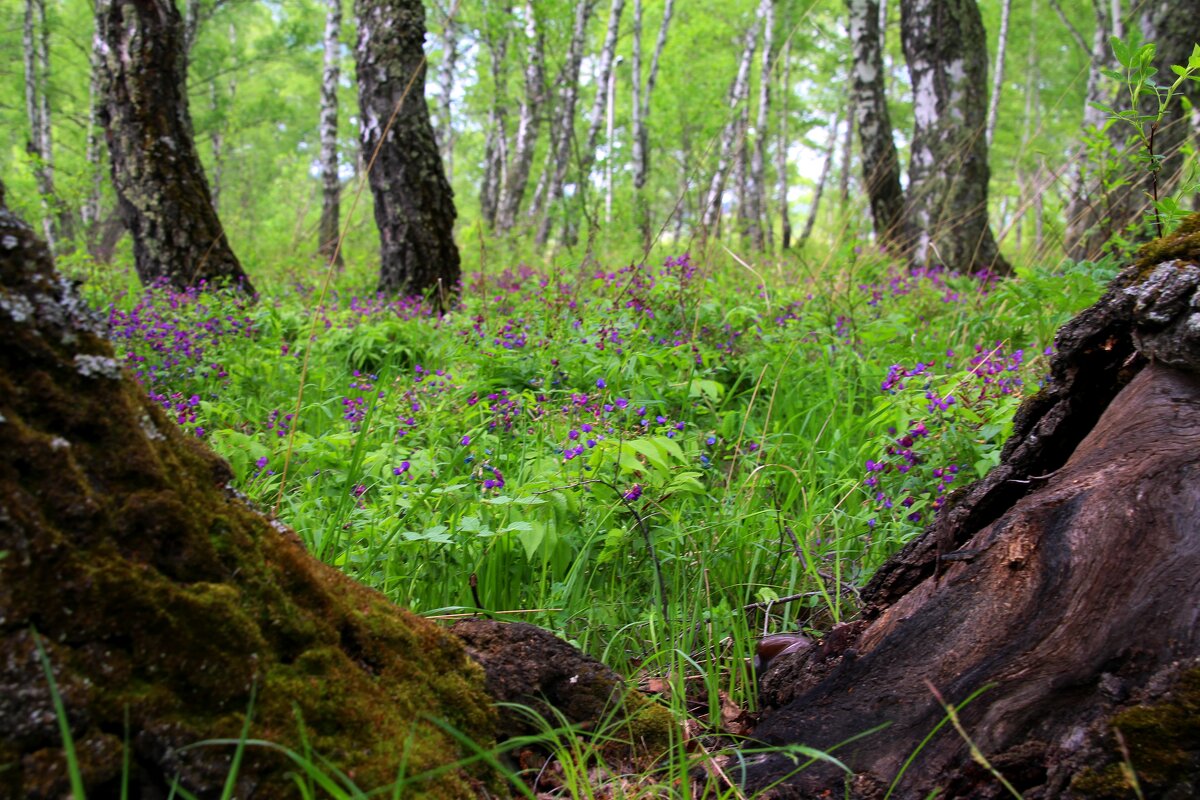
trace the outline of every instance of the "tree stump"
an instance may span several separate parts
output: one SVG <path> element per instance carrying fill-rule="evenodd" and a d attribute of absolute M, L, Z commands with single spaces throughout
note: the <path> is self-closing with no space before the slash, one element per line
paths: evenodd
<path fill-rule="evenodd" d="M 432 721 L 436 717 L 488 747 L 497 721 L 481 673 L 457 638 L 307 555 L 295 533 L 255 512 L 231 489 L 229 467 L 200 442 L 185 435 L 121 370 L 96 321 L 51 266 L 46 248 L 4 206 L 0 183 L 0 490 L 0 798 L 59 798 L 70 792 L 63 739 L 38 650 L 39 640 L 53 670 L 88 797 L 115 797 L 127 776 L 134 798 L 167 797 L 172 780 L 200 797 L 218 797 L 229 773 L 232 745 L 192 746 L 205 739 L 240 737 L 247 713 L 252 715 L 250 736 L 285 745 L 321 766 L 320 755 L 366 790 L 443 767 L 407 791 L 431 797 L 478 797 L 493 779 L 485 770 L 454 765 L 472 753 Z M 275 749 L 249 746 L 232 795 L 241 798 L 293 797 L 298 767 Z"/>
<path fill-rule="evenodd" d="M 784 755 L 759 756 L 744 773 L 746 787 L 781 797 L 921 798 L 1013 796 L 988 769 L 989 764 L 1026 798 L 1133 797 L 1129 766 L 1147 797 L 1192 798 L 1200 786 L 1200 383 L 1200 217 L 1194 217 L 1170 240 L 1159 243 L 1114 280 L 1101 300 L 1060 329 L 1049 387 L 1022 404 L 998 468 L 950 501 L 934 525 L 881 568 L 865 591 L 863 618 L 829 633 L 818 646 L 777 660 L 763 678 L 764 719 L 754 736 L 769 744 L 799 743 L 831 752 L 849 768 L 850 775 L 827 763 L 803 769 Z M 977 758 L 951 723 L 938 696 L 957 707 L 957 718 L 983 758 Z"/>

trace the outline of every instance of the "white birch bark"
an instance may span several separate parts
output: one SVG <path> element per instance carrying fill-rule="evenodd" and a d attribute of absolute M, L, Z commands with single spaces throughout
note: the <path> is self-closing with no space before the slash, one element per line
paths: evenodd
<path fill-rule="evenodd" d="M 647 120 L 651 106 L 651 97 L 655 85 L 661 54 L 665 46 L 673 9 L 673 0 L 666 1 L 654 51 L 644 89 L 641 84 L 641 50 L 642 0 L 635 0 L 632 65 L 633 108 L 632 125 L 634 181 L 639 227 L 642 234 L 643 248 L 650 248 L 651 238 L 649 204 L 644 192 L 649 172 L 649 146 Z"/>
<path fill-rule="evenodd" d="M 544 37 L 538 26 L 532 0 L 526 0 L 524 11 L 524 31 L 526 39 L 526 64 L 524 74 L 524 90 L 508 174 L 497 216 L 497 229 L 502 233 L 510 231 L 514 226 L 527 186 L 540 127 L 540 114 L 545 93 L 544 58 Z"/>
<path fill-rule="evenodd" d="M 998 39 L 993 78 L 992 89 L 986 124 L 986 137 L 989 147 L 993 144 L 995 128 L 998 115 L 998 107 L 1003 85 L 1007 42 L 1011 7 L 1011 0 L 1002 0 L 1000 27 L 998 33 Z"/>
<path fill-rule="evenodd" d="M 788 197 L 787 149 L 790 143 L 788 137 L 789 105 L 788 101 L 792 93 L 790 81 L 790 37 L 784 43 L 781 59 L 782 76 L 778 141 L 776 147 L 776 167 L 778 186 L 778 200 L 781 224 L 781 241 L 782 249 L 787 250 L 791 244 L 791 226 Z"/>
<path fill-rule="evenodd" d="M 755 135 L 749 170 L 749 184 L 747 188 L 747 233 L 752 247 L 759 252 L 766 252 L 770 225 L 764 226 L 766 202 L 765 149 L 768 131 L 770 106 L 770 71 L 771 59 L 774 54 L 774 0 L 763 0 L 759 7 L 763 17 L 763 41 L 762 45 L 758 105 L 755 124 Z"/>
<path fill-rule="evenodd" d="M 500 19 L 500 30 L 484 28 L 484 40 L 491 54 L 491 70 L 493 85 L 493 99 L 489 114 L 485 143 L 485 169 L 480 193 L 481 213 L 488 228 L 494 227 L 504 184 L 507 178 L 507 118 L 506 83 L 507 77 L 506 60 L 510 29 L 507 23 L 510 13 L 510 7 L 506 5 L 501 8 Z"/>
<path fill-rule="evenodd" d="M 319 121 L 320 152 L 319 157 L 322 187 L 322 208 L 318 229 L 318 252 L 325 258 L 335 258 L 339 268 L 343 263 L 342 255 L 337 247 L 340 230 L 340 186 L 338 156 L 338 99 L 337 92 L 340 75 L 340 36 L 342 11 L 341 0 L 327 0 L 326 21 L 323 39 L 323 71 L 320 100 Z"/>
<path fill-rule="evenodd" d="M 705 235 L 714 234 L 720 217 L 725 181 L 738 132 L 741 126 L 741 116 L 738 109 L 748 96 L 751 67 L 758 37 L 760 19 L 758 15 L 748 28 L 743 39 L 738 70 L 729 93 L 728 104 L 728 117 L 720 139 L 717 166 L 711 178 L 702 209 L 701 224 Z"/>
<path fill-rule="evenodd" d="M 438 95 L 440 105 L 437 116 L 438 124 L 435 129 L 440 152 L 445 166 L 447 180 L 453 185 L 454 148 L 457 138 L 453 125 L 452 104 L 455 75 L 459 53 L 459 36 L 458 25 L 452 15 L 456 8 L 452 5 L 450 9 L 442 13 L 443 21 L 443 52 L 437 75 Z"/>
<path fill-rule="evenodd" d="M 604 121 L 611 72 L 613 68 L 620 21 L 623 12 L 625 0 L 612 0 L 606 33 L 600 56 L 596 78 L 596 93 L 591 110 L 585 149 L 582 155 L 581 182 L 586 183 L 594 160 L 600 128 Z"/>
<path fill-rule="evenodd" d="M 579 93 L 579 80 L 588 23 L 595 6 L 594 0 L 588 0 L 576 4 L 571 40 L 561 82 L 557 120 L 551 135 L 553 159 L 552 173 L 548 183 L 538 229 L 535 240 L 539 246 L 546 244 L 555 207 L 562 199 L 565 181 L 570 161 L 570 150 L 574 138 L 575 114 Z"/>
<path fill-rule="evenodd" d="M 802 232 L 797 245 L 802 247 L 810 237 L 815 225 L 825 187 L 831 174 L 837 148 L 837 135 L 841 121 L 840 114 L 834 114 L 831 120 L 829 129 L 830 133 L 822 168 L 818 181 L 815 187 L 808 215 Z"/>

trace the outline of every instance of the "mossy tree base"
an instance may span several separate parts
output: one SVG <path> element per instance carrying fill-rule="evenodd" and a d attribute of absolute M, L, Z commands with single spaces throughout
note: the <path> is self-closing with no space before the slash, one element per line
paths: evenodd
<path fill-rule="evenodd" d="M 1135 264 L 1118 276 L 1102 299 L 1059 331 L 1049 387 L 1021 406 L 999 467 L 951 500 L 935 525 L 882 568 L 864 593 L 864 618 L 830 632 L 819 645 L 775 662 L 763 678 L 764 720 L 754 735 L 767 742 L 830 749 L 854 772 L 850 777 L 825 764 L 796 774 L 791 759 L 767 758 L 752 766 L 747 784 L 760 789 L 781 780 L 771 797 L 837 796 L 910 798 L 1011 796 L 949 724 L 924 741 L 947 716 L 933 689 L 949 703 L 962 704 L 957 716 L 982 753 L 1025 797 L 1134 797 L 1120 765 L 1127 759 L 1148 797 L 1185 797 L 1200 783 L 1200 742 L 1194 722 L 1200 666 L 1200 378 L 1200 251 L 1195 245 L 1198 218 L 1154 252 L 1171 260 Z M 883 731 L 842 745 L 878 725 Z"/>
<path fill-rule="evenodd" d="M 366 790 L 394 782 L 402 766 L 410 777 L 469 755 L 431 719 L 436 718 L 488 745 L 496 722 L 480 671 L 456 638 L 307 555 L 295 534 L 257 514 L 229 488 L 229 467 L 201 443 L 184 435 L 121 370 L 88 313 L 53 270 L 44 246 L 3 205 L 0 191 L 0 408 L 0 708 L 0 797 L 63 797 L 69 790 L 63 744 L 32 632 L 41 635 L 67 715 L 89 797 L 113 796 L 123 777 L 123 742 L 129 742 L 134 797 L 164 797 L 172 779 L 203 797 L 218 795 L 229 771 L 232 746 L 187 747 L 205 739 L 238 738 L 254 693 L 252 735 L 304 752 L 304 742 Z M 251 746 L 239 771 L 235 797 L 294 797 L 290 763 L 276 750 Z M 409 788 L 405 796 L 475 797 L 489 776 L 474 769 L 453 768 Z"/>

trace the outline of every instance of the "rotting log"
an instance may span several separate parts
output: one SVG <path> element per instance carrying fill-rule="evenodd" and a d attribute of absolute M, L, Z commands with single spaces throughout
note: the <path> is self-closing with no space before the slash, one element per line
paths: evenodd
<path fill-rule="evenodd" d="M 931 528 L 883 566 L 863 593 L 863 617 L 831 632 L 815 647 L 777 660 L 763 677 L 764 719 L 753 735 L 767 744 L 799 743 L 831 752 L 851 770 L 849 776 L 828 763 L 803 769 L 783 755 L 759 756 L 741 773 L 746 787 L 776 797 L 924 798 L 928 796 L 986 798 L 1012 795 L 988 769 L 990 765 L 1026 798 L 1135 796 L 1124 773 L 1130 765 L 1147 797 L 1192 797 L 1200 787 L 1200 411 L 1200 217 L 1193 217 L 1172 240 L 1157 245 L 1114 280 L 1103 297 L 1059 331 L 1048 387 L 1022 405 L 997 469 L 953 498 Z M 964 737 L 950 723 L 939 697 L 957 706 L 957 718 L 983 758 L 974 758 Z"/>
<path fill-rule="evenodd" d="M 127 778 L 134 798 L 168 797 L 172 780 L 199 797 L 221 796 L 234 750 L 230 745 L 188 747 L 206 739 L 239 738 L 247 712 L 253 715 L 249 735 L 322 757 L 367 790 L 434 769 L 427 780 L 409 787 L 420 797 L 482 797 L 496 778 L 479 766 L 455 766 L 472 752 L 432 721 L 436 717 L 488 747 L 496 722 L 482 674 L 456 638 L 308 555 L 294 532 L 259 515 L 230 488 L 229 465 L 176 426 L 121 369 L 92 315 L 52 267 L 46 247 L 6 208 L 0 183 L 0 462 L 0 798 L 58 798 L 71 793 L 62 737 L 37 642 L 50 660 L 88 797 L 114 797 Z M 232 794 L 238 798 L 296 797 L 295 766 L 276 750 L 252 745 L 246 750 Z"/>

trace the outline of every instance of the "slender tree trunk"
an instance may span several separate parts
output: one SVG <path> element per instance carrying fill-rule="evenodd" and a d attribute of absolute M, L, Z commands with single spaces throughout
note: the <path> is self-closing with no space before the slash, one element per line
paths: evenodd
<path fill-rule="evenodd" d="M 604 121 L 608 97 L 608 89 L 615 60 L 615 54 L 621 16 L 623 12 L 625 0 L 612 0 L 606 33 L 599 60 L 595 83 L 596 93 L 590 113 L 586 145 L 581 156 L 579 184 L 581 188 L 586 187 L 589 181 L 590 172 L 594 161 L 600 128 Z"/>
<path fill-rule="evenodd" d="M 738 110 L 748 95 L 750 72 L 758 36 L 760 17 L 756 16 L 743 38 L 739 67 L 729 92 L 728 107 L 728 117 L 719 143 L 718 162 L 711 179 L 702 210 L 701 223 L 706 236 L 714 233 L 720 218 L 725 177 L 730 167 L 730 160 L 741 124 L 741 115 Z"/>
<path fill-rule="evenodd" d="M 557 121 L 551 134 L 553 165 L 545 196 L 544 211 L 541 215 L 535 241 L 540 246 L 544 246 L 548 240 L 551 223 L 556 207 L 562 200 L 565 181 L 570 162 L 571 148 L 574 138 L 575 114 L 579 93 L 579 80 L 588 23 L 595 6 L 594 0 L 576 3 L 572 35 L 559 92 L 559 104 Z"/>
<path fill-rule="evenodd" d="M 815 188 L 808 216 L 798 243 L 801 248 L 810 237 L 815 225 L 824 189 L 831 174 L 836 151 L 837 134 L 841 121 L 839 114 L 835 114 L 831 120 L 829 128 L 830 133 L 822 168 L 818 181 Z"/>
<path fill-rule="evenodd" d="M 902 6 L 902 40 L 914 93 L 914 129 L 909 169 L 908 220 L 915 234 L 914 259 L 918 264 L 939 263 L 959 272 L 987 270 L 997 274 L 1011 274 L 1011 267 L 999 252 L 988 219 L 988 169 L 985 130 L 985 94 L 978 89 L 986 84 L 986 36 L 975 0 L 915 0 Z"/>
<path fill-rule="evenodd" d="M 228 126 L 228 108 L 232 106 L 238 87 L 236 73 L 231 71 L 227 86 L 228 96 L 223 110 L 215 76 L 210 85 L 210 107 L 214 117 L 214 123 L 210 135 L 212 158 L 211 185 L 213 208 L 219 215 L 220 207 L 220 197 L 223 186 L 225 132 Z M 237 31 L 232 22 L 229 27 L 229 40 L 231 45 L 236 44 Z"/>
<path fill-rule="evenodd" d="M 120 203 L 122 217 L 134 240 L 135 263 L 140 278 L 148 285 L 162 278 L 179 287 L 227 280 L 250 292 L 252 288 L 221 228 L 195 145 L 185 89 L 182 19 L 171 0 L 143 0 L 137 3 L 97 0 L 97 35 L 102 39 L 101 84 L 104 101 L 100 122 L 107 135 L 113 181 Z"/>
<path fill-rule="evenodd" d="M 355 0 L 358 31 L 356 50 L 363 152 L 377 156 L 368 176 L 375 201 L 375 215 L 381 238 L 380 291 L 402 293 L 420 293 L 436 290 L 435 302 L 445 308 L 447 293 L 456 291 L 460 276 L 460 256 L 452 235 L 456 211 L 438 151 L 425 97 L 424 8 L 421 0 Z"/>
<path fill-rule="evenodd" d="M 737 235 L 744 241 L 748 237 L 750 220 L 749 156 L 748 140 L 749 126 L 749 105 L 747 101 L 740 109 L 738 129 L 735 140 L 736 153 L 733 170 L 736 195 L 736 205 Z"/>
<path fill-rule="evenodd" d="M 768 131 L 770 106 L 770 65 L 774 50 L 775 0 L 764 0 L 759 7 L 763 17 L 763 40 L 762 44 L 758 106 L 756 115 L 754 144 L 751 152 L 747 198 L 748 236 L 751 245 L 757 252 L 765 252 L 767 248 L 767 238 L 764 232 L 764 224 L 766 205 L 765 145 Z"/>
<path fill-rule="evenodd" d="M 325 259 L 333 258 L 339 270 L 343 265 L 343 257 L 337 245 L 340 234 L 340 185 L 338 155 L 338 101 L 337 92 L 340 73 L 340 58 L 341 0 L 328 0 L 324 36 L 324 57 L 320 104 L 320 158 L 322 185 L 322 207 L 318 230 L 318 253 Z"/>
<path fill-rule="evenodd" d="M 991 95 L 988 110 L 986 128 L 986 140 L 989 147 L 993 145 L 995 128 L 998 115 L 999 102 L 1003 86 L 1006 52 L 1011 6 L 1011 0 L 1002 0 L 1001 17 Z"/>
<path fill-rule="evenodd" d="M 862 154 L 863 179 L 871 209 L 873 226 L 878 244 L 888 248 L 902 247 L 903 238 L 904 197 L 900 179 L 900 164 L 893 137 L 893 131 L 885 93 L 883 55 L 885 36 L 878 23 L 883 14 L 876 0 L 849 0 L 849 29 L 853 52 L 851 102 L 855 112 Z"/>
<path fill-rule="evenodd" d="M 636 197 L 638 223 L 642 236 L 643 249 L 648 250 L 652 242 L 649 202 L 644 193 L 650 167 L 649 158 L 649 143 L 647 123 L 651 107 L 651 98 L 655 84 L 661 55 L 666 43 L 669 27 L 673 12 L 673 0 L 666 0 L 649 71 L 644 89 L 640 87 L 641 65 L 641 0 L 635 0 L 633 66 L 633 149 L 634 185 Z"/>
<path fill-rule="evenodd" d="M 100 54 L 98 37 L 93 36 L 90 57 L 89 106 L 85 152 L 85 158 L 90 176 L 88 193 L 81 209 L 81 216 L 90 250 L 96 226 L 99 222 L 103 175 L 103 169 L 98 120 L 100 104 L 99 69 Z"/>
<path fill-rule="evenodd" d="M 507 104 L 506 92 L 507 72 L 507 49 L 511 32 L 508 22 L 512 8 L 506 4 L 500 10 L 498 32 L 490 20 L 484 32 L 484 40 L 491 54 L 491 70 L 493 85 L 493 95 L 485 141 L 485 169 L 480 192 L 481 213 L 487 227 L 494 228 L 504 186 L 507 180 L 506 167 L 508 161 Z"/>
<path fill-rule="evenodd" d="M 448 182 L 453 184 L 454 148 L 457 138 L 453 125 L 452 108 L 455 72 L 457 67 L 459 39 L 458 25 L 451 15 L 454 10 L 454 0 L 451 0 L 451 7 L 443 12 L 443 56 L 438 72 L 439 101 L 438 124 L 435 131 Z"/>
<path fill-rule="evenodd" d="M 23 45 L 24 53 L 26 110 L 30 125 L 30 137 L 27 143 L 27 151 L 33 162 L 33 170 L 43 208 L 43 232 L 52 253 L 57 253 L 67 246 L 74 234 L 74 226 L 70 211 L 56 194 L 52 133 L 52 122 L 48 96 L 50 75 L 48 28 L 46 18 L 45 0 L 26 0 L 25 7 Z"/>
<path fill-rule="evenodd" d="M 776 149 L 776 166 L 778 185 L 779 208 L 781 223 L 781 241 L 782 249 L 787 250 L 791 245 L 791 226 L 788 196 L 788 173 L 787 150 L 790 143 L 788 138 L 789 102 L 792 92 L 790 80 L 790 36 L 784 43 L 781 59 L 782 78 L 780 110 L 779 133 Z"/>
<path fill-rule="evenodd" d="M 841 210 L 844 213 L 849 204 L 850 186 L 853 164 L 853 143 L 855 127 L 856 108 L 852 97 L 848 117 L 848 124 L 844 134 L 842 145 L 842 155 L 839 179 L 839 202 Z"/>
<path fill-rule="evenodd" d="M 540 116 L 545 94 L 544 55 L 544 36 L 538 26 L 532 0 L 526 0 L 524 9 L 527 52 L 524 80 L 524 95 L 521 104 L 516 135 L 506 182 L 497 214 L 496 228 L 502 233 L 510 231 L 515 224 L 528 182 L 540 127 Z"/>

